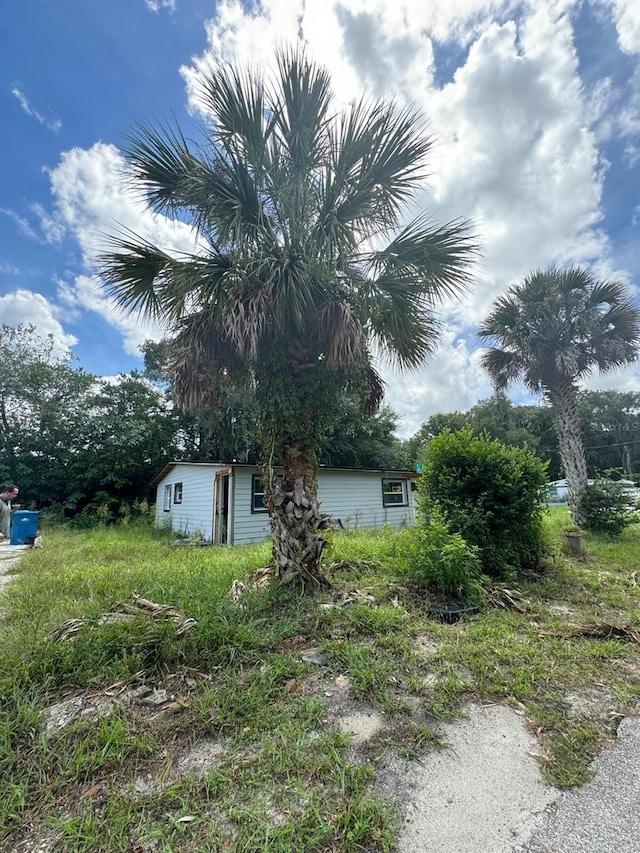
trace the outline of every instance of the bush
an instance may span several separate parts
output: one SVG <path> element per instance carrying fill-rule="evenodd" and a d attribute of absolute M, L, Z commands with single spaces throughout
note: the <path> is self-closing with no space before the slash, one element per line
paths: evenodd
<path fill-rule="evenodd" d="M 539 571 L 543 549 L 542 530 L 542 517 L 547 479 L 547 464 L 526 449 L 509 447 L 484 435 L 474 436 L 469 428 L 457 432 L 445 431 L 431 441 L 426 448 L 423 461 L 423 473 L 419 485 L 423 507 L 422 512 L 428 522 L 435 508 L 442 513 L 451 531 L 460 534 L 466 542 L 477 548 L 483 573 L 491 577 L 505 579 L 526 571 Z"/>
<path fill-rule="evenodd" d="M 477 548 L 469 545 L 459 533 L 452 533 L 441 513 L 434 509 L 428 519 L 423 516 L 423 522 L 415 532 L 414 548 L 408 548 L 408 579 L 420 587 L 428 588 L 441 597 L 461 599 L 467 601 L 478 601 L 481 596 L 481 580 L 482 570 Z"/>
<path fill-rule="evenodd" d="M 619 535 L 625 528 L 637 520 L 637 514 L 631 511 L 633 504 L 625 487 L 619 483 L 601 479 L 594 482 L 582 495 L 579 502 L 578 508 L 585 520 L 585 527 L 589 530 L 615 535 Z"/>

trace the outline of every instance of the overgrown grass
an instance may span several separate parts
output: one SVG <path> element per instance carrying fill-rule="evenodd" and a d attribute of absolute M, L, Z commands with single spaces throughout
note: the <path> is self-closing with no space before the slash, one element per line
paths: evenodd
<path fill-rule="evenodd" d="M 2 603 L 0 692 L 0 849 L 14 849 L 28 824 L 60 834 L 60 850 L 109 853 L 134 849 L 172 851 L 391 851 L 398 817 L 394 806 L 380 797 L 375 786 L 376 759 L 391 746 L 415 757 L 438 746 L 438 721 L 453 718 L 465 701 L 502 701 L 521 708 L 540 739 L 543 771 L 556 785 L 574 785 L 588 779 L 590 759 L 615 727 L 616 717 L 640 697 L 639 646 L 623 639 L 565 635 L 567 624 L 612 622 L 620 626 L 640 621 L 640 587 L 634 574 L 640 562 L 640 526 L 628 529 L 618 541 L 585 534 L 586 562 L 566 554 L 563 533 L 570 526 L 567 511 L 555 507 L 546 520 L 550 556 L 544 573 L 519 582 L 525 612 L 493 605 L 457 626 L 442 625 L 428 617 L 428 601 L 407 585 L 401 570 L 411 530 L 356 531 L 331 535 L 329 575 L 339 595 L 302 600 L 274 587 L 247 591 L 238 605 L 227 597 L 232 583 L 269 562 L 269 544 L 240 548 L 174 548 L 156 532 L 129 528 L 47 533 L 43 548 L 26 553 Z M 337 679 L 349 684 L 350 701 L 385 711 L 388 729 L 357 750 L 337 725 L 330 707 Z M 198 623 L 181 638 L 170 620 L 141 617 L 128 623 L 99 623 L 134 593 L 171 606 Z M 42 710 L 69 697 L 83 698 L 86 707 L 111 702 L 107 717 L 83 716 L 60 732 L 44 733 Z M 202 774 L 180 772 L 180 758 L 193 743 L 216 744 L 218 758 Z M 155 708 L 122 701 L 140 685 L 166 689 L 172 700 Z M 48 635 L 70 619 L 87 619 L 73 639 L 54 641 Z M 319 663 L 306 663 L 300 651 L 315 647 Z"/>

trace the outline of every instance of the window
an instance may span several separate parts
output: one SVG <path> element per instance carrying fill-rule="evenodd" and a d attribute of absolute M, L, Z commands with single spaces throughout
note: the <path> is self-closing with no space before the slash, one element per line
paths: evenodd
<path fill-rule="evenodd" d="M 261 475 L 252 475 L 252 496 L 251 511 L 254 513 L 267 511 L 265 500 L 265 491 L 263 479 Z"/>
<path fill-rule="evenodd" d="M 164 492 L 164 512 L 170 512 L 171 502 L 172 486 L 170 485 L 165 485 Z"/>
<path fill-rule="evenodd" d="M 407 483 L 406 479 L 399 479 L 395 480 L 387 479 L 382 479 L 382 494 L 384 507 L 401 506 L 408 506 L 407 487 Z"/>
<path fill-rule="evenodd" d="M 174 489 L 173 504 L 181 504 L 182 502 L 183 490 L 183 486 L 182 482 L 180 482 L 175 484 Z"/>

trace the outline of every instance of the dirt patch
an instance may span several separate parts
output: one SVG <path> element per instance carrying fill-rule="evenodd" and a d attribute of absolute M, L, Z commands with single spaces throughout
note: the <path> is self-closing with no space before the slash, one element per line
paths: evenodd
<path fill-rule="evenodd" d="M 336 721 L 338 726 L 343 733 L 351 735 L 353 744 L 358 745 L 364 744 L 377 734 L 384 730 L 386 725 L 386 720 L 383 714 L 373 709 L 369 711 L 357 711 L 339 718 Z"/>
<path fill-rule="evenodd" d="M 614 693 L 602 687 L 590 686 L 566 693 L 564 700 L 568 707 L 569 716 L 574 719 L 588 719 L 596 721 L 609 721 L 620 712 L 620 704 Z"/>
<path fill-rule="evenodd" d="M 442 644 L 433 640 L 431 637 L 422 635 L 417 637 L 414 642 L 414 650 L 419 654 L 428 657 L 433 657 L 439 654 L 442 648 Z"/>
<path fill-rule="evenodd" d="M 61 831 L 39 826 L 38 826 L 36 827 L 30 827 L 22 831 L 19 837 L 14 837 L 11 848 L 0 848 L 8 853 L 61 853 L 60 843 L 62 836 Z"/>
<path fill-rule="evenodd" d="M 550 600 L 546 602 L 546 606 L 554 613 L 560 616 L 567 616 L 574 615 L 579 612 L 579 608 L 568 602 L 560 600 Z"/>
<path fill-rule="evenodd" d="M 182 752 L 177 758 L 172 767 L 156 774 L 149 773 L 138 776 L 134 784 L 134 793 L 143 796 L 162 791 L 179 779 L 190 776 L 199 779 L 203 778 L 221 764 L 225 756 L 225 747 L 223 743 L 211 738 L 203 738 Z"/>

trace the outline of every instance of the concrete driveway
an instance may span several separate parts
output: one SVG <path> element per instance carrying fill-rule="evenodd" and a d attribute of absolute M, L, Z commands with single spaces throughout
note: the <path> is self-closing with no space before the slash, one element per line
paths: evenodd
<path fill-rule="evenodd" d="M 503 705 L 468 705 L 465 718 L 440 729 L 448 748 L 428 754 L 419 764 L 391 760 L 382 772 L 383 789 L 393 797 L 404 816 L 397 853 L 640 853 L 640 717 L 628 717 L 620 722 L 616 744 L 602 752 L 593 765 L 594 779 L 582 788 L 560 791 L 543 780 L 537 758 L 539 746 L 520 713 Z"/>
<path fill-rule="evenodd" d="M 0 543 L 0 592 L 11 579 L 12 574 L 23 553 L 33 547 L 28 545 L 13 545 Z"/>

